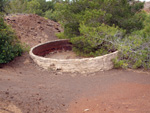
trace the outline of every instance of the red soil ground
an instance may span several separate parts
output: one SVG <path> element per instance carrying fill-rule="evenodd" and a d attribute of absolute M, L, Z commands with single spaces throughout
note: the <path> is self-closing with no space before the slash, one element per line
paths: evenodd
<path fill-rule="evenodd" d="M 13 62 L 9 63 L 2 68 L 0 68 L 0 113 L 150 113 L 150 72 L 141 70 L 125 70 L 115 69 L 108 71 L 101 72 L 101 71 L 93 73 L 88 74 L 70 73 L 64 73 L 44 70 L 35 65 L 28 53 L 24 53 L 21 57 L 17 57 Z M 57 31 L 54 26 L 49 28 L 53 31 L 50 31 L 45 28 L 47 23 L 45 21 L 49 22 L 56 23 L 49 20 L 44 20 L 45 19 L 36 15 L 19 15 L 17 16 L 9 17 L 11 20 L 7 20 L 9 24 L 14 25 L 13 27 L 16 31 L 21 41 L 26 43 L 30 46 L 36 45 L 40 42 L 48 41 L 57 39 L 54 34 L 55 30 Z M 38 25 L 42 26 L 45 29 L 42 31 L 38 29 Z M 28 32 L 26 31 L 33 27 L 35 32 Z M 46 24 L 41 24 L 37 23 L 39 18 L 41 22 L 46 23 Z M 31 34 L 37 32 L 37 37 Z M 21 22 L 26 23 L 25 26 L 19 22 Z M 10 22 L 15 20 L 16 23 Z M 34 17 L 34 21 L 32 20 Z"/>

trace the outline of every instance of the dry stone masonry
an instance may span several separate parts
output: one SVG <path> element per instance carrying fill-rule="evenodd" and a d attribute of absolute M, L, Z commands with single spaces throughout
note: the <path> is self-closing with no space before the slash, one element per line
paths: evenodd
<path fill-rule="evenodd" d="M 118 56 L 118 51 L 108 54 L 105 55 L 92 58 L 91 56 L 91 58 L 73 59 L 55 59 L 42 57 L 49 53 L 53 51 L 60 50 L 70 50 L 72 49 L 72 45 L 67 41 L 69 40 L 55 40 L 57 41 L 53 41 L 42 44 L 40 44 L 32 48 L 31 47 L 30 54 L 31 58 L 33 59 L 35 63 L 36 63 L 41 67 L 45 69 L 52 70 L 59 70 L 63 72 L 72 72 L 87 73 L 99 71 L 109 70 L 113 68 L 113 66 L 112 59 L 113 59 Z"/>

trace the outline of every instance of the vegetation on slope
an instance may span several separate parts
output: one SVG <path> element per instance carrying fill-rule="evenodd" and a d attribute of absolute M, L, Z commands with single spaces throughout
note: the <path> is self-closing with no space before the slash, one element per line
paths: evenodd
<path fill-rule="evenodd" d="M 19 41 L 17 41 L 17 38 L 14 33 L 11 29 L 11 28 L 7 26 L 4 22 L 3 18 L 0 18 L 0 64 L 6 63 L 12 60 L 17 56 L 20 56 L 22 52 L 22 49 L 19 43 Z"/>
<path fill-rule="evenodd" d="M 13 59 L 17 56 L 20 56 L 22 52 L 22 49 L 19 43 L 19 41 L 17 41 L 17 38 L 15 34 L 11 29 L 10 27 L 6 25 L 3 19 L 2 13 L 0 16 L 0 64 L 7 63 Z M 4 0 L 0 0 L 1 5 L 0 6 L 0 11 L 5 11 L 3 10 L 5 1 Z"/>
<path fill-rule="evenodd" d="M 65 1 L 65 2 L 56 4 L 56 8 L 54 12 L 56 14 L 57 20 L 61 22 L 64 28 L 64 33 L 58 34 L 59 38 L 66 38 L 66 37 L 70 39 L 74 46 L 74 50 L 81 55 L 88 56 L 96 56 L 104 54 L 111 52 L 115 50 L 119 50 L 120 52 L 119 58 L 114 60 L 115 66 L 118 67 L 124 67 L 137 68 L 139 67 L 150 68 L 150 47 L 149 20 L 149 16 L 142 10 L 144 3 L 142 2 L 137 2 L 133 0 L 89 0 L 73 0 L 72 2 Z"/>
<path fill-rule="evenodd" d="M 53 11 L 54 9 L 54 1 L 47 1 L 46 3 L 46 0 L 10 0 L 12 1 L 6 0 L 7 1 L 7 5 L 5 6 L 4 10 L 7 14 L 22 13 L 28 13 L 37 14 L 41 16 L 44 16 L 50 19 L 53 18 L 51 15 Z M 49 13 L 50 15 L 48 15 Z"/>
<path fill-rule="evenodd" d="M 85 56 L 96 56 L 106 54 L 118 50 L 120 51 L 118 59 L 114 59 L 115 67 L 134 68 L 144 67 L 150 69 L 150 15 L 143 11 L 144 3 L 133 0 L 71 0 L 54 0 L 47 2 L 44 0 L 0 0 L 0 2 L 5 2 L 5 5 L 0 5 L 2 12 L 3 10 L 6 14 L 13 13 L 32 13 L 37 14 L 61 23 L 64 29 L 64 33 L 56 34 L 61 38 L 67 38 L 71 41 L 74 46 L 74 50 L 80 55 Z"/>

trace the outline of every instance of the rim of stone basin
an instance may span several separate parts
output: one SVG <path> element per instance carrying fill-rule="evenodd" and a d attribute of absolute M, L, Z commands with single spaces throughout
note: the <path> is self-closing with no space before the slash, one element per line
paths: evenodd
<path fill-rule="evenodd" d="M 40 44 L 37 45 L 31 48 L 30 53 L 29 51 L 30 56 L 34 61 L 37 64 L 41 67 L 45 69 L 62 70 L 60 71 L 67 72 L 77 72 L 84 73 L 95 72 L 101 70 L 108 70 L 113 68 L 112 58 L 113 59 L 118 56 L 118 51 L 113 52 L 102 56 L 92 57 L 87 58 L 83 58 L 79 59 L 80 58 L 72 59 L 60 59 L 48 58 L 42 57 L 49 53 L 55 50 L 63 50 L 63 49 L 67 50 L 71 50 L 73 48 L 67 39 L 61 39 L 59 40 L 55 40 Z"/>

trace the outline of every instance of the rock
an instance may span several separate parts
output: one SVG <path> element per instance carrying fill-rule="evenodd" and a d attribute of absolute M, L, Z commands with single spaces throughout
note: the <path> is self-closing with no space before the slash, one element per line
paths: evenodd
<path fill-rule="evenodd" d="M 89 111 L 89 109 L 84 109 L 84 113 L 85 112 Z"/>

